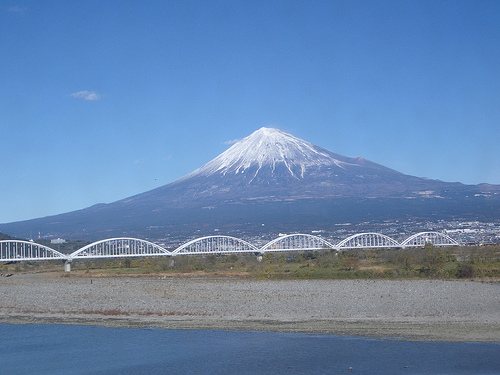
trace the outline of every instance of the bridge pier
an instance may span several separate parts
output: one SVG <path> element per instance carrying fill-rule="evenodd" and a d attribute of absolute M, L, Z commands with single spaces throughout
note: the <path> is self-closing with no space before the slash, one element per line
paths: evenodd
<path fill-rule="evenodd" d="M 70 272 L 71 270 L 71 264 L 72 260 L 69 259 L 67 260 L 62 261 L 64 262 L 64 271 L 66 272 Z"/>

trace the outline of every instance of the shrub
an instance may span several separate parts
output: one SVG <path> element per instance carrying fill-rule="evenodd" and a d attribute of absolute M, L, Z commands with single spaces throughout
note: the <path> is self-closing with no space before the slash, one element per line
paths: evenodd
<path fill-rule="evenodd" d="M 422 261 L 422 266 L 420 269 L 420 273 L 426 276 L 438 276 L 444 265 L 446 261 L 446 257 L 444 252 L 442 249 L 436 248 L 429 244 L 428 243 L 425 247 L 424 255 Z"/>
<path fill-rule="evenodd" d="M 459 278 L 471 278 L 476 277 L 478 272 L 477 273 L 476 267 L 473 262 L 463 262 L 458 265 L 456 272 L 456 277 Z"/>
<path fill-rule="evenodd" d="M 412 269 L 415 264 L 415 259 L 409 251 L 400 251 L 394 258 L 394 263 L 398 266 L 402 268 L 403 270 L 408 271 Z"/>
<path fill-rule="evenodd" d="M 348 257 L 341 260 L 341 267 L 349 271 L 357 270 L 359 267 L 360 259 L 358 258 L 352 257 Z"/>

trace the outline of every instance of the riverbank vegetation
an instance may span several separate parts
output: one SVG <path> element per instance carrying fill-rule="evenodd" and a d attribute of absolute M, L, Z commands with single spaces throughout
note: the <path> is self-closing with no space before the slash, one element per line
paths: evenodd
<path fill-rule="evenodd" d="M 338 252 L 328 250 L 320 251 L 288 252 L 269 252 L 260 257 L 254 254 L 219 254 L 192 256 L 133 258 L 100 259 L 78 260 L 72 263 L 72 274 L 103 275 L 154 275 L 177 276 L 238 277 L 264 279 L 412 279 L 416 278 L 451 279 L 469 279 L 500 278 L 500 246 L 438 248 L 428 245 L 424 248 L 394 249 L 369 249 L 349 250 Z M 62 262 L 51 262 L 25 262 L 0 266 L 4 272 L 62 271 Z"/>

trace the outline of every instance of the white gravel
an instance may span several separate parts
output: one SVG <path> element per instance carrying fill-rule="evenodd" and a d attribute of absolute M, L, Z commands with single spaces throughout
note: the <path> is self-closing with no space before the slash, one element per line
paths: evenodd
<path fill-rule="evenodd" d="M 47 312 L 104 311 L 117 310 L 130 313 L 141 313 L 148 312 L 158 314 L 208 316 L 230 318 L 246 318 L 251 317 L 281 320 L 324 319 L 338 318 L 349 319 L 373 319 L 414 320 L 500 322 L 500 283 L 419 280 L 411 281 L 330 280 L 298 281 L 241 280 L 229 279 L 153 278 L 111 278 L 49 277 L 39 274 L 28 274 L 0 279 L 1 311 L 34 311 Z"/>
<path fill-rule="evenodd" d="M 264 280 L 172 278 L 108 278 L 64 277 L 60 275 L 32 274 L 21 274 L 8 278 L 0 278 L 0 318 L 20 314 L 38 316 L 42 314 L 86 315 L 143 316 L 153 315 L 165 319 L 197 319 L 229 321 L 256 321 L 301 322 L 311 321 L 440 323 L 465 322 L 480 324 L 492 324 L 500 338 L 500 283 L 486 283 L 466 281 L 442 281 L 420 280 L 389 281 L 355 280 L 272 281 Z"/>

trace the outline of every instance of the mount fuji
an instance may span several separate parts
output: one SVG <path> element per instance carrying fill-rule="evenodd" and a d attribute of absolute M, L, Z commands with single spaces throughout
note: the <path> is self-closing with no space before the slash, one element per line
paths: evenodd
<path fill-rule="evenodd" d="M 280 130 L 271 128 L 261 128 L 235 144 L 211 161 L 180 179 L 150 191 L 108 204 L 100 204 L 81 210 L 44 218 L 0 225 L 0 231 L 12 235 L 27 237 L 30 232 L 42 232 L 50 235 L 77 238 L 100 238 L 113 235 L 129 235 L 157 237 L 168 232 L 189 235 L 199 231 L 212 233 L 216 229 L 226 232 L 239 231 L 257 233 L 263 227 L 290 231 L 314 228 L 325 229 L 339 222 L 350 221 L 404 219 L 411 217 L 426 219 L 447 218 L 459 218 L 481 220 L 498 219 L 500 215 L 500 185 L 466 185 L 410 176 L 359 157 L 355 158 L 339 155 Z"/>

